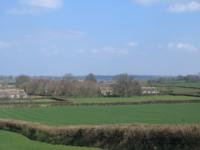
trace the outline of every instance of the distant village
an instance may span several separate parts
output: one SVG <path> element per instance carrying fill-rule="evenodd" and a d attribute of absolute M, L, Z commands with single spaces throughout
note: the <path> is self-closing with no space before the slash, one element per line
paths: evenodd
<path fill-rule="evenodd" d="M 11 84 L 8 82 L 0 82 L 0 99 L 25 99 L 29 97 L 27 96 L 31 94 L 26 92 L 23 88 L 24 87 L 19 88 L 19 86 L 17 87 L 15 82 L 13 79 Z M 115 96 L 115 95 L 114 91 L 113 86 L 115 83 L 115 81 L 111 80 L 102 80 L 98 82 L 97 81 L 97 85 L 99 89 L 100 93 L 100 95 L 106 97 L 110 97 Z M 160 94 L 160 92 L 156 87 L 150 86 L 141 86 L 141 95 L 156 95 Z M 50 91 L 51 90 L 47 88 L 48 86 L 47 84 L 46 87 L 45 91 L 46 93 Z M 82 85 L 84 82 L 84 80 L 80 79 L 77 82 L 81 83 Z M 40 80 L 41 82 L 41 83 L 47 79 L 33 79 L 36 80 Z M 76 84 L 76 82 L 74 82 L 72 83 Z M 88 90 L 90 90 L 89 88 Z M 33 95 L 32 93 L 31 95 Z M 36 93 L 35 95 L 37 95 Z M 90 84 L 89 85 L 90 87 Z"/>
<path fill-rule="evenodd" d="M 23 89 L 19 89 L 14 86 L 16 85 L 4 85 L 0 84 L 0 99 L 6 98 L 7 99 L 24 99 L 28 97 L 26 93 Z"/>
<path fill-rule="evenodd" d="M 105 81 L 104 81 L 99 84 L 100 86 L 101 95 L 106 96 L 113 96 L 113 94 L 114 94 L 112 85 L 114 84 L 113 82 Z M 150 86 L 146 87 L 148 86 L 142 86 L 141 89 L 141 94 L 144 95 L 156 95 L 160 94 L 160 90 L 159 92 L 158 88 Z"/>
<path fill-rule="evenodd" d="M 55 76 L 31 76 L 23 75 L 15 77 L 11 76 L 0 76 L 0 99 L 25 99 L 30 96 L 63 97 L 96 97 L 100 96 L 107 97 L 127 97 L 145 95 L 168 95 L 176 93 L 180 94 L 184 94 L 186 93 L 174 92 L 166 83 L 175 82 L 181 83 L 190 82 L 200 82 L 200 73 L 198 74 L 182 76 L 136 76 L 125 74 L 121 74 L 114 76 L 95 75 L 91 73 L 85 76 L 74 76 L 70 74 L 67 74 L 63 76 L 53 77 Z M 163 85 L 165 86 L 158 86 Z"/>

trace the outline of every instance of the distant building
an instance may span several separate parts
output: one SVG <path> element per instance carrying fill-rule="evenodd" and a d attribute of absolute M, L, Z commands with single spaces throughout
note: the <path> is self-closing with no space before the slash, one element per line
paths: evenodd
<path fill-rule="evenodd" d="M 111 81 L 105 81 L 107 82 L 103 81 L 105 82 L 101 82 L 99 83 L 100 91 L 102 96 L 113 96 L 114 92 L 113 94 L 113 84 L 115 84 L 115 82 Z M 156 95 L 160 94 L 160 91 L 155 87 L 141 87 L 142 95 Z"/>
<path fill-rule="evenodd" d="M 24 90 L 20 89 L 13 88 L 7 89 L 9 88 L 0 88 L 0 98 L 4 98 L 15 99 L 22 99 L 27 98 L 27 95 Z"/>
<path fill-rule="evenodd" d="M 113 81 L 102 81 L 99 83 L 101 95 L 104 96 L 113 96 L 113 87 L 112 87 L 114 83 Z"/>
<path fill-rule="evenodd" d="M 101 86 L 100 89 L 101 95 L 104 96 L 112 96 L 113 94 L 113 88 L 109 86 Z"/>
<path fill-rule="evenodd" d="M 155 95 L 160 94 L 159 90 L 155 87 L 142 87 L 142 94 L 145 95 Z"/>

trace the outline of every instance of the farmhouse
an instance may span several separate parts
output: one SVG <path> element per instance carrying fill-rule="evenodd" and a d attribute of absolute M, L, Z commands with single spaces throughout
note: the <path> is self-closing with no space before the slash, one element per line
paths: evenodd
<path fill-rule="evenodd" d="M 10 88 L 0 88 L 0 98 L 4 98 L 15 99 L 24 98 L 22 99 L 27 98 L 27 95 L 24 90 L 13 88 L 8 89 Z"/>
<path fill-rule="evenodd" d="M 108 81 L 102 81 L 99 83 L 100 91 L 101 95 L 104 96 L 113 96 L 113 84 L 114 84 L 112 80 L 112 82 Z"/>
<path fill-rule="evenodd" d="M 142 94 L 145 95 L 156 95 L 160 93 L 156 87 L 142 87 Z"/>
<path fill-rule="evenodd" d="M 106 96 L 112 96 L 113 95 L 113 91 L 112 87 L 108 86 L 102 86 L 100 87 L 101 95 Z"/>

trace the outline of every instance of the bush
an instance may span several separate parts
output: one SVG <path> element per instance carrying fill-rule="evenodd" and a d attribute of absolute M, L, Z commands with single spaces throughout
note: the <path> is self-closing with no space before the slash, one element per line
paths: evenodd
<path fill-rule="evenodd" d="M 22 134 L 26 136 L 31 139 L 54 144 L 58 144 L 78 146 L 97 147 L 105 149 L 114 150 L 199 150 L 200 144 L 200 126 L 169 126 L 165 125 L 161 126 L 157 125 L 154 126 L 150 125 L 140 125 L 118 126 L 92 126 L 60 127 L 58 128 L 23 122 L 17 121 L 6 121 L 0 120 L 0 129 L 17 132 Z"/>

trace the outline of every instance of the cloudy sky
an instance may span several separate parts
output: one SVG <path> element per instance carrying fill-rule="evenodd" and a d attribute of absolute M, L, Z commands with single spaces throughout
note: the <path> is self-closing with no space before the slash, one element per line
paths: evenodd
<path fill-rule="evenodd" d="M 72 73 L 76 75 L 82 75 L 92 72 L 96 74 L 111 74 L 126 73 L 144 75 L 172 75 L 196 73 L 200 72 L 200 0 L 14 0 L 10 1 L 6 0 L 0 0 L 0 74 L 9 75 L 29 74 L 30 75 L 62 75 L 66 73 Z"/>

